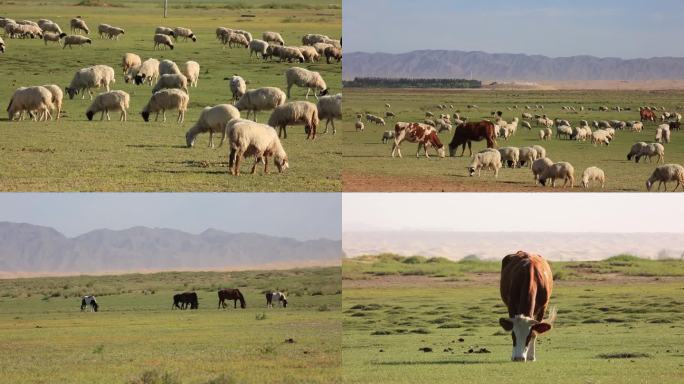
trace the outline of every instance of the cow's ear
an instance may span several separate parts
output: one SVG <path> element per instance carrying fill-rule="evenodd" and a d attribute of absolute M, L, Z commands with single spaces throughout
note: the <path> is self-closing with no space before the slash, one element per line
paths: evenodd
<path fill-rule="evenodd" d="M 506 318 L 500 318 L 499 321 L 500 324 L 503 329 L 507 331 L 511 331 L 513 328 L 513 323 L 510 319 Z"/>
<path fill-rule="evenodd" d="M 551 324 L 542 322 L 543 323 L 538 323 L 532 326 L 532 331 L 533 329 L 536 333 L 540 334 L 544 333 L 548 331 L 552 328 Z"/>

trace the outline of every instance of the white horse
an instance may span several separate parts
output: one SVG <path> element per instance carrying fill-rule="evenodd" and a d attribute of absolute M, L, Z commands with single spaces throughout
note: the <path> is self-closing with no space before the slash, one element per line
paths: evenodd
<path fill-rule="evenodd" d="M 273 302 L 279 303 L 283 308 L 286 308 L 288 303 L 286 295 L 282 292 L 279 291 L 275 292 L 270 292 L 266 293 L 267 307 L 268 308 L 272 308 L 273 306 Z"/>
<path fill-rule="evenodd" d="M 99 307 L 97 302 L 95 296 L 87 295 L 82 298 L 81 307 L 81 311 L 85 311 L 85 310 L 97 312 Z"/>

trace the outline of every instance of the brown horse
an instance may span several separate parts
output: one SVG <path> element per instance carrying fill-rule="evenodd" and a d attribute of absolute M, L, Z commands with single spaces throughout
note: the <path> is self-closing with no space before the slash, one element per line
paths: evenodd
<path fill-rule="evenodd" d="M 241 304 L 241 308 L 246 308 L 246 305 L 244 297 L 241 292 L 237 289 L 222 289 L 218 291 L 218 296 L 219 300 L 218 305 L 218 310 L 222 307 L 225 309 L 227 306 L 224 300 L 234 300 L 234 308 L 237 308 L 237 301 L 239 300 Z"/>
<path fill-rule="evenodd" d="M 198 309 L 198 295 L 194 292 L 186 292 L 182 293 L 176 294 L 173 297 L 173 302 L 172 309 L 178 308 L 179 309 L 186 309 L 189 305 L 190 309 Z"/>
<path fill-rule="evenodd" d="M 644 108 L 640 110 L 640 114 L 641 122 L 648 121 L 646 120 L 655 122 L 656 118 L 655 112 L 653 110 L 646 108 Z"/>

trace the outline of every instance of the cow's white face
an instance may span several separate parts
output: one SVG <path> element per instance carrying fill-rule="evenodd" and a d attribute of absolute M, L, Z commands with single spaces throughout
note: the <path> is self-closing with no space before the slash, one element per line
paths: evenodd
<path fill-rule="evenodd" d="M 518 315 L 512 318 L 499 318 L 500 325 L 507 331 L 511 331 L 512 335 L 513 345 L 512 360 L 522 362 L 535 359 L 534 352 L 534 345 L 537 334 L 543 333 L 551 329 L 551 324 L 540 322 L 532 318 L 521 315 Z"/>

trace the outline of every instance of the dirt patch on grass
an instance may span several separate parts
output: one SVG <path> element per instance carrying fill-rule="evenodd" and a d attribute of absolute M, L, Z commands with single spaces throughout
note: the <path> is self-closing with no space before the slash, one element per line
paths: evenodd
<path fill-rule="evenodd" d="M 645 353 L 634 353 L 620 352 L 622 353 L 601 354 L 597 355 L 598 358 L 605 359 L 623 359 L 642 358 L 646 358 L 650 357 L 650 355 Z"/>

